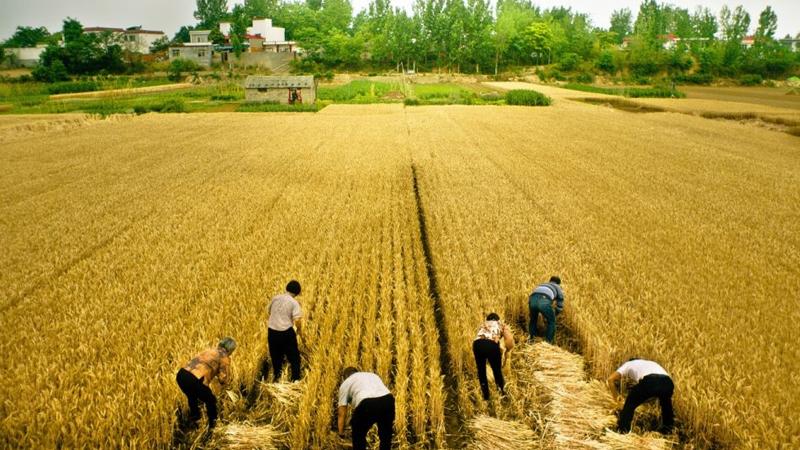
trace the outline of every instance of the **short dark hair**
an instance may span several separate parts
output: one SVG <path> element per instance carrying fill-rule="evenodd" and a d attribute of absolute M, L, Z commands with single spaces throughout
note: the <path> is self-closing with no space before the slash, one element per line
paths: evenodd
<path fill-rule="evenodd" d="M 555 275 L 554 275 L 550 277 L 550 282 L 555 283 L 559 285 L 561 284 L 561 280 L 559 276 Z"/>
<path fill-rule="evenodd" d="M 637 357 L 639 356 L 635 356 L 633 357 L 628 359 L 627 362 L 629 362 L 642 359 L 643 358 Z"/>
<path fill-rule="evenodd" d="M 299 282 L 295 280 L 291 280 L 287 285 L 286 287 L 286 291 L 292 294 L 296 295 L 300 295 L 301 291 L 301 286 Z"/>
<path fill-rule="evenodd" d="M 487 321 L 499 321 L 500 319 L 499 315 L 497 313 L 491 312 L 493 313 L 488 314 L 486 318 Z"/>
<path fill-rule="evenodd" d="M 342 370 L 341 375 L 342 382 L 348 378 L 352 375 L 360 371 L 357 367 L 349 366 Z"/>

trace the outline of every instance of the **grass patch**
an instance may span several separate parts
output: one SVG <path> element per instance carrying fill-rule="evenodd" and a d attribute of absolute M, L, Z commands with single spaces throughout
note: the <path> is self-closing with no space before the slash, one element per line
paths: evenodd
<path fill-rule="evenodd" d="M 339 86 L 319 86 L 317 96 L 320 100 L 328 100 L 338 103 L 354 103 L 358 104 L 369 103 L 391 103 L 401 101 L 395 96 L 387 95 L 394 92 L 402 91 L 402 87 L 400 83 L 392 82 L 382 82 L 366 80 L 355 80 L 345 85 Z"/>
<path fill-rule="evenodd" d="M 84 92 L 90 92 L 100 90 L 100 86 L 97 82 L 91 81 L 72 81 L 68 82 L 62 82 L 50 84 L 47 86 L 47 90 L 50 95 Z"/>
<path fill-rule="evenodd" d="M 48 93 L 50 85 L 41 83 L 0 83 L 0 103 L 12 105 L 0 113 L 9 114 L 52 114 L 74 112 L 83 112 L 103 115 L 116 114 L 156 112 L 195 112 L 212 111 L 230 107 L 232 111 L 239 103 L 244 102 L 244 89 L 237 83 L 228 82 L 198 86 L 180 90 L 144 93 L 122 93 L 113 97 L 99 98 L 50 99 Z"/>
<path fill-rule="evenodd" d="M 629 87 L 623 88 L 615 88 L 601 87 L 576 83 L 568 83 L 560 87 L 567 89 L 579 91 L 635 98 L 684 98 L 685 94 L 675 89 L 664 87 L 634 88 Z"/>
<path fill-rule="evenodd" d="M 533 106 L 549 106 L 551 103 L 551 99 L 545 95 L 533 90 L 512 90 L 507 92 L 505 97 L 506 103 L 510 105 Z"/>
<path fill-rule="evenodd" d="M 273 103 L 244 103 L 237 107 L 236 112 L 318 112 L 324 105 L 321 106 L 316 103 L 310 104 L 299 104 L 293 105 Z"/>
<path fill-rule="evenodd" d="M 411 90 L 412 96 L 404 100 L 404 104 L 408 106 L 427 105 L 475 105 L 502 104 L 504 97 L 501 93 L 494 91 L 482 89 L 475 89 L 465 85 L 448 83 L 437 83 L 433 84 L 415 84 L 411 86 Z"/>

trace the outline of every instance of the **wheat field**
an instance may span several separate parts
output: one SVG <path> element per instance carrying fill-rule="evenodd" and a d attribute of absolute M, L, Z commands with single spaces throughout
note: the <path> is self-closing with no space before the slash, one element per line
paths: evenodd
<path fill-rule="evenodd" d="M 136 117 L 26 127 L 20 119 L 0 118 L 0 245 L 0 343 L 5 381 L 0 389 L 0 447 L 166 447 L 172 444 L 176 408 L 184 401 L 174 381 L 175 373 L 193 354 L 226 334 L 237 338 L 234 387 L 223 395 L 222 420 L 272 423 L 282 447 L 333 448 L 333 400 L 339 369 L 352 363 L 380 374 L 397 398 L 396 446 L 402 448 L 459 447 L 475 437 L 474 425 L 490 415 L 530 428 L 546 448 L 558 441 L 546 437 L 547 412 L 534 401 L 542 393 L 517 362 L 506 369 L 512 401 L 481 402 L 470 344 L 482 316 L 496 310 L 520 332 L 529 289 L 552 274 L 562 275 L 567 302 L 563 321 L 587 358 L 589 375 L 600 379 L 633 354 L 660 361 L 676 381 L 675 404 L 684 444 L 697 447 L 756 448 L 800 446 L 799 388 L 790 382 L 800 363 L 797 301 L 800 296 L 800 147 L 798 138 L 769 130 L 678 114 L 632 114 L 560 99 L 551 108 L 473 107 L 332 106 L 315 115 L 265 114 L 147 115 Z M 266 305 L 291 277 L 302 282 L 307 331 L 302 342 L 304 378 L 290 398 L 291 414 L 243 400 L 255 392 L 268 403 L 272 387 L 258 382 L 266 351 Z"/>

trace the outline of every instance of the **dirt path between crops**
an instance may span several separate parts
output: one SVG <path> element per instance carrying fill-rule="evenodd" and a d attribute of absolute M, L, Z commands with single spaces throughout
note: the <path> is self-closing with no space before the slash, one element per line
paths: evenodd
<path fill-rule="evenodd" d="M 190 88 L 196 85 L 190 83 L 178 83 L 172 84 L 134 88 L 120 89 L 63 94 L 49 95 L 51 100 L 75 99 L 86 98 L 98 98 L 149 93 L 162 92 Z"/>

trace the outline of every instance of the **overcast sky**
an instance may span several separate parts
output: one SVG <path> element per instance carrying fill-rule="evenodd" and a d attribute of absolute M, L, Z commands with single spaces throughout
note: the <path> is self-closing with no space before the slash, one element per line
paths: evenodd
<path fill-rule="evenodd" d="M 194 0 L 1 0 L 3 6 L 0 18 L 0 40 L 4 40 L 11 36 L 17 26 L 44 26 L 52 32 L 60 30 L 63 18 L 70 16 L 77 19 L 85 26 L 126 27 L 140 25 L 147 29 L 161 30 L 171 36 L 183 25 L 196 23 L 193 14 L 196 4 Z M 693 10 L 698 5 L 707 6 L 717 15 L 722 5 L 727 3 L 731 7 L 742 3 L 750 14 L 753 30 L 757 24 L 759 12 L 767 5 L 771 5 L 778 15 L 778 36 L 783 38 L 787 33 L 793 36 L 800 32 L 800 0 L 755 1 L 749 0 L 730 1 L 716 0 L 677 0 L 665 2 Z M 640 0 L 622 0 L 611 2 L 595 0 L 534 0 L 535 4 L 544 7 L 567 6 L 581 12 L 589 13 L 595 26 L 608 27 L 612 10 L 627 7 L 637 13 Z M 351 0 L 356 11 L 366 8 L 371 0 Z M 414 0 L 392 0 L 393 4 L 410 10 Z M 244 2 L 229 0 L 229 5 Z"/>

